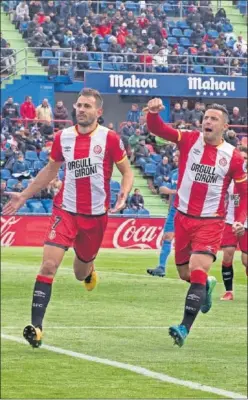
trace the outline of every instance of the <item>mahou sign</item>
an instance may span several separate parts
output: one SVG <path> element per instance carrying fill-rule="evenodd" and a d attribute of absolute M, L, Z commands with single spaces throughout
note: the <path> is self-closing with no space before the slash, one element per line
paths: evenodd
<path fill-rule="evenodd" d="M 160 248 L 163 232 L 164 218 L 114 218 L 109 218 L 107 229 L 102 244 L 102 248 L 115 248 L 138 249 L 158 249 Z M 49 217 L 45 216 L 1 216 L 1 246 L 43 246 L 44 237 L 48 228 Z"/>

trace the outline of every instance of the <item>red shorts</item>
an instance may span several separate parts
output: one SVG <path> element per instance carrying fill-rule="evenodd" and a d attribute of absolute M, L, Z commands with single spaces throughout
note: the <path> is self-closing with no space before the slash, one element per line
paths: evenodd
<path fill-rule="evenodd" d="M 176 265 L 180 266 L 189 263 L 190 255 L 200 253 L 212 255 L 215 261 L 217 252 L 219 249 L 221 242 L 222 234 L 225 223 L 223 220 L 215 219 L 200 219 L 187 216 L 177 211 L 175 218 L 175 257 Z"/>
<path fill-rule="evenodd" d="M 245 253 L 248 253 L 248 247 L 247 243 L 248 237 L 248 231 L 246 228 L 243 236 L 236 236 L 232 231 L 232 225 L 228 224 L 225 224 L 225 228 L 223 233 L 221 245 L 222 248 L 229 247 L 235 247 L 235 249 L 239 243 L 240 250 Z"/>
<path fill-rule="evenodd" d="M 107 224 L 108 218 L 107 214 L 99 216 L 87 216 L 76 214 L 72 214 L 64 210 L 54 207 L 52 215 L 50 219 L 50 224 L 45 239 L 45 244 L 60 247 L 68 251 L 68 248 L 73 246 L 76 254 L 79 259 L 84 262 L 90 262 L 95 258 L 100 248 Z"/>

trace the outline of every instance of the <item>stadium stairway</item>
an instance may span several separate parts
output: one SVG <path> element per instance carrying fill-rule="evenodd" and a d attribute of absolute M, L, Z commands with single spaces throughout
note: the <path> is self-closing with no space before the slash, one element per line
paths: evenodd
<path fill-rule="evenodd" d="M 246 40 L 247 36 L 247 28 L 246 17 L 241 14 L 239 10 L 239 9 L 232 5 L 232 1 L 230 0 L 222 0 L 221 7 L 225 9 L 227 17 L 230 21 L 234 28 L 234 31 L 237 36 L 240 35 Z M 218 10 L 217 5 L 217 1 L 213 0 L 211 5 L 214 12 L 215 14 Z"/>
<path fill-rule="evenodd" d="M 144 199 L 144 205 L 147 210 L 149 210 L 151 216 L 166 216 L 168 209 L 168 205 L 162 200 L 160 196 L 152 193 L 148 186 L 148 182 L 140 173 L 140 169 L 131 166 L 134 174 L 134 181 L 133 190 L 136 188 L 140 190 L 140 192 Z M 112 180 L 116 181 L 121 182 L 121 174 L 115 166 L 113 173 Z M 133 194 L 133 191 L 130 193 Z"/>
<path fill-rule="evenodd" d="M 18 50 L 22 49 L 27 48 L 27 44 L 19 32 L 11 22 L 8 17 L 1 7 L 1 29 L 2 35 L 10 44 L 12 48 L 17 50 L 17 67 L 17 74 L 7 79 L 3 80 L 1 84 L 1 88 L 4 89 L 7 84 L 13 83 L 13 79 L 21 79 L 21 75 L 24 75 L 24 68 L 27 61 L 27 75 L 47 75 L 44 69 L 39 63 L 34 54 L 29 49 L 27 60 L 25 60 L 25 54 L 24 50 L 18 52 Z"/>

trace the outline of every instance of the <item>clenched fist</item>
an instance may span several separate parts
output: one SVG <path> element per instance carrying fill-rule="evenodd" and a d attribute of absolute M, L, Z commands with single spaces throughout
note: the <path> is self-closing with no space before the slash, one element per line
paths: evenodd
<path fill-rule="evenodd" d="M 161 99 L 159 98 L 155 98 L 151 100 L 150 100 L 147 105 L 147 109 L 145 109 L 151 113 L 158 113 L 164 109 L 165 108 Z"/>

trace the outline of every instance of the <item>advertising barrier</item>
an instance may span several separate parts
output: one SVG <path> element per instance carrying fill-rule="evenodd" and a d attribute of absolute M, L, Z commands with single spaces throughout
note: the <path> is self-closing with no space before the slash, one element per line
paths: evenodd
<path fill-rule="evenodd" d="M 164 218 L 126 218 L 110 217 L 101 248 L 141 249 L 160 249 L 163 232 Z M 5 247 L 14 246 L 27 246 L 31 247 L 38 246 L 38 247 L 43 246 L 44 237 L 48 228 L 49 218 L 48 216 L 1 216 L 1 246 Z"/>

